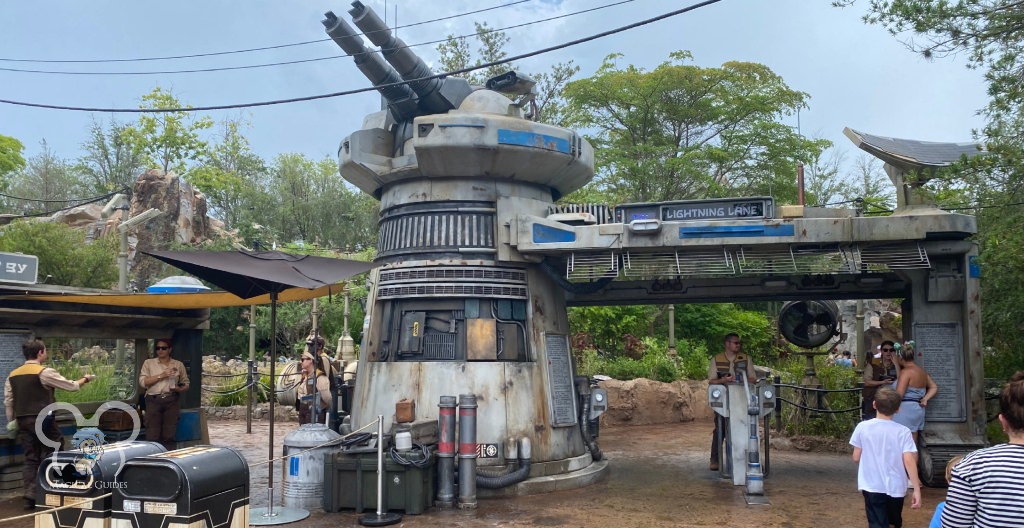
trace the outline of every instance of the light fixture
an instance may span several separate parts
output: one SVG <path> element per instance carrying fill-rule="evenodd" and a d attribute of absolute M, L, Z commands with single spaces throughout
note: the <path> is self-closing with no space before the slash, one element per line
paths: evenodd
<path fill-rule="evenodd" d="M 122 192 L 114 195 L 102 209 L 101 212 L 101 218 L 106 219 L 113 213 L 113 211 L 127 205 L 127 198 Z"/>
<path fill-rule="evenodd" d="M 662 225 L 660 220 L 656 219 L 639 219 L 631 221 L 628 225 L 628 228 L 632 233 L 642 235 L 655 234 L 661 231 Z"/>
<path fill-rule="evenodd" d="M 883 285 L 885 281 L 884 277 L 879 277 L 860 277 L 856 279 L 856 284 L 861 287 L 875 287 Z"/>
<path fill-rule="evenodd" d="M 785 279 L 765 279 L 761 281 L 761 286 L 766 289 L 781 289 L 786 288 L 790 286 L 790 282 Z"/>

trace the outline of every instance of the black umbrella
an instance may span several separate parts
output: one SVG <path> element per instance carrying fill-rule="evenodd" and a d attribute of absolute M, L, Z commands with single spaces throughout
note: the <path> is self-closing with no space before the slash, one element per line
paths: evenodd
<path fill-rule="evenodd" d="M 313 289 L 335 283 L 373 268 L 377 265 L 373 263 L 313 256 L 289 254 L 277 251 L 251 252 L 241 251 L 149 251 L 145 253 L 215 285 L 244 299 L 270 294 L 271 300 L 271 379 L 273 383 L 277 358 L 276 308 L 278 295 L 281 291 L 293 288 Z M 274 398 L 270 398 L 269 439 L 270 448 L 269 461 L 272 465 L 274 450 Z M 273 508 L 273 471 L 268 472 L 269 507 L 271 512 Z"/>

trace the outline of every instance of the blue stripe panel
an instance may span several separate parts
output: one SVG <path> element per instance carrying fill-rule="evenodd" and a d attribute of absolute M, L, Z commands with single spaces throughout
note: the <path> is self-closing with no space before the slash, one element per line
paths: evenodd
<path fill-rule="evenodd" d="M 574 231 L 570 230 L 564 230 L 539 224 L 534 224 L 533 229 L 533 243 L 570 243 L 576 241 L 576 235 Z"/>
<path fill-rule="evenodd" d="M 794 236 L 795 230 L 792 224 L 783 225 L 733 225 L 713 226 L 679 227 L 679 238 L 710 238 L 733 237 L 769 237 Z"/>
<path fill-rule="evenodd" d="M 560 152 L 567 154 L 571 154 L 571 145 L 568 139 L 530 132 L 502 129 L 498 129 L 498 143 L 512 145 L 549 150 Z"/>
<path fill-rule="evenodd" d="M 14 440 L 6 440 L 0 443 L 0 457 L 9 457 L 23 454 L 23 449 L 21 445 Z"/>

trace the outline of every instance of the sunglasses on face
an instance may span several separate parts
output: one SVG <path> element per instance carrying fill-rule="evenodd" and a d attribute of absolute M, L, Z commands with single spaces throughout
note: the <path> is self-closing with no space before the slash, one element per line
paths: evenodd
<path fill-rule="evenodd" d="M 886 352 L 892 352 L 896 350 L 893 348 L 882 348 L 881 351 Z"/>
<path fill-rule="evenodd" d="M 156 346 L 155 349 L 158 350 L 168 350 L 171 348 L 168 346 Z"/>

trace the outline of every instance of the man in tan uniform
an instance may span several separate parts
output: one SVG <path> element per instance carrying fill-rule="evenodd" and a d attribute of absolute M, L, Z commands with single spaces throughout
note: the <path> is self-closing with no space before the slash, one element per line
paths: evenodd
<path fill-rule="evenodd" d="M 742 342 L 737 333 L 731 333 L 725 336 L 724 345 L 724 352 L 717 354 L 711 361 L 709 365 L 708 380 L 709 385 L 723 385 L 740 382 L 736 371 L 737 367 L 746 372 L 747 383 L 754 383 L 756 379 L 753 362 L 747 355 L 741 352 Z M 726 419 L 715 413 L 715 428 L 712 441 L 709 469 L 713 471 L 719 470 L 720 454 L 720 444 L 718 440 L 728 433 Z"/>
<path fill-rule="evenodd" d="M 156 357 L 148 359 L 143 363 L 138 381 L 145 390 L 146 441 L 159 441 L 168 451 L 176 448 L 175 437 L 180 410 L 180 395 L 189 389 L 189 376 L 182 362 L 171 357 L 173 350 L 170 339 L 157 339 L 155 345 Z"/>
<path fill-rule="evenodd" d="M 26 510 L 34 509 L 37 490 L 37 472 L 41 460 L 53 452 L 36 433 L 36 421 L 42 420 L 41 430 L 51 444 L 63 442 L 63 438 L 55 423 L 52 415 L 40 416 L 45 407 L 55 402 L 54 389 L 58 388 L 74 392 L 93 379 L 90 374 L 74 381 L 67 380 L 54 369 L 42 366 L 49 357 L 44 342 L 39 339 L 30 339 L 21 346 L 25 360 L 24 364 L 11 372 L 4 386 L 5 409 L 8 420 L 17 420 L 18 441 L 22 445 L 25 457 L 22 469 L 22 477 Z"/>

